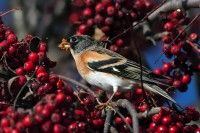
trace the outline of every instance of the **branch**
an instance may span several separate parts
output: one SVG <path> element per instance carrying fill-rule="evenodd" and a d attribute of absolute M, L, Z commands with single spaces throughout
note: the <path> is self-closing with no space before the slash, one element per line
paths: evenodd
<path fill-rule="evenodd" d="M 112 101 L 111 106 L 117 107 L 121 107 L 124 108 L 128 111 L 131 116 L 133 123 L 132 121 L 133 132 L 135 133 L 139 133 L 139 125 L 137 115 L 137 113 L 135 109 L 131 103 L 126 99 L 120 99 L 115 102 L 113 102 Z"/>
<path fill-rule="evenodd" d="M 147 109 L 145 112 L 138 113 L 137 115 L 138 119 L 140 119 L 150 117 L 154 115 L 159 113 L 162 108 L 160 107 L 156 107 L 154 108 L 150 108 L 152 109 L 148 111 Z"/>
<path fill-rule="evenodd" d="M 110 128 L 110 132 L 113 133 L 118 133 L 117 129 L 115 127 L 111 126 Z"/>
<path fill-rule="evenodd" d="M 148 16 L 148 20 L 152 22 L 156 19 L 158 18 L 160 12 L 167 12 L 177 9 L 181 9 L 196 8 L 200 8 L 200 0 L 171 0 L 169 1 L 164 4 L 159 8 L 152 13 L 152 14 Z"/>
<path fill-rule="evenodd" d="M 106 120 L 105 120 L 103 133 L 108 133 L 110 128 L 111 121 L 112 117 L 112 110 L 108 109 L 106 115 Z"/>

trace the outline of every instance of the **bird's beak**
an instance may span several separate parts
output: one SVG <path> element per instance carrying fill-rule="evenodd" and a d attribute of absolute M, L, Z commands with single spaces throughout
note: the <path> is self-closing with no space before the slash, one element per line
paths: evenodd
<path fill-rule="evenodd" d="M 63 38 L 62 41 L 58 46 L 59 48 L 64 50 L 68 51 L 69 47 L 70 49 L 70 44 L 71 43 L 67 42 L 67 40 Z"/>

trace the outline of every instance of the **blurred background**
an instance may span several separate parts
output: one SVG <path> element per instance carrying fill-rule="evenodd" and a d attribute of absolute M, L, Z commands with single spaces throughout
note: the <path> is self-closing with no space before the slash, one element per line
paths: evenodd
<path fill-rule="evenodd" d="M 9 26 L 18 36 L 19 40 L 24 39 L 27 34 L 31 34 L 39 37 L 48 42 L 49 48 L 48 57 L 53 60 L 58 62 L 56 66 L 53 70 L 55 73 L 71 77 L 77 80 L 82 80 L 78 74 L 74 63 L 71 57 L 70 53 L 68 53 L 61 51 L 56 46 L 61 42 L 62 38 L 66 38 L 76 33 L 77 25 L 71 22 L 77 20 L 79 16 L 73 12 L 79 12 L 83 9 L 84 3 L 82 0 L 45 0 L 0 0 L 0 12 L 4 12 L 14 8 L 22 9 L 6 15 L 2 18 L 6 26 Z M 157 68 L 162 66 L 162 61 L 170 61 L 163 55 L 162 58 L 156 65 L 154 62 L 158 56 L 162 53 L 162 46 L 160 41 L 157 41 L 155 46 L 149 43 L 139 40 L 137 35 L 132 36 L 137 38 L 137 42 L 140 45 L 141 55 L 143 59 L 143 64 L 153 70 Z M 174 97 L 181 105 L 186 106 L 191 105 L 199 107 L 200 90 L 200 80 L 198 76 L 194 75 L 191 82 L 188 87 L 189 88 L 187 92 L 183 93 L 176 91 Z M 130 50 L 125 52 L 127 57 L 133 60 L 138 61 L 139 56 L 135 50 Z M 191 30 L 199 33 L 199 24 L 200 20 L 197 20 L 197 22 L 191 26 Z M 200 11 L 198 8 L 187 13 L 193 17 Z M 156 25 L 156 30 L 160 30 L 161 25 Z M 151 1 L 157 5 L 159 1 L 155 0 L 157 1 Z"/>

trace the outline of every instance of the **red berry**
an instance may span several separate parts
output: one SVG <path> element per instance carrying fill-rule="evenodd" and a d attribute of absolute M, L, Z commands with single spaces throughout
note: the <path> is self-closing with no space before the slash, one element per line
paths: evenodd
<path fill-rule="evenodd" d="M 181 88 L 182 86 L 182 82 L 179 80 L 174 80 L 173 85 L 173 86 L 177 88 Z"/>
<path fill-rule="evenodd" d="M 180 50 L 180 47 L 176 45 L 174 45 L 172 46 L 170 52 L 171 50 L 171 54 L 175 55 L 179 54 Z"/>
<path fill-rule="evenodd" d="M 106 7 L 112 4 L 112 0 L 101 0 L 101 3 L 104 4 L 102 5 Z"/>
<path fill-rule="evenodd" d="M 85 8 L 83 11 L 83 16 L 86 17 L 91 17 L 93 13 L 91 9 L 92 8 Z"/>
<path fill-rule="evenodd" d="M 94 21 L 91 17 L 89 20 L 88 18 L 86 23 L 87 27 L 89 27 L 89 28 L 94 26 Z M 79 32 L 80 32 L 80 31 L 79 30 Z"/>
<path fill-rule="evenodd" d="M 0 48 L 4 50 L 5 52 L 9 47 L 9 45 L 7 41 L 5 40 L 0 43 Z"/>
<path fill-rule="evenodd" d="M 101 31 L 105 33 L 109 32 L 110 31 L 110 27 L 108 26 L 103 26 L 102 28 L 101 26 Z"/>
<path fill-rule="evenodd" d="M 25 39 L 27 43 L 31 43 L 29 42 L 33 39 L 33 35 L 29 34 L 27 34 Z"/>
<path fill-rule="evenodd" d="M 14 46 L 10 46 L 8 49 L 8 55 L 12 55 L 16 52 L 16 48 Z"/>
<path fill-rule="evenodd" d="M 155 68 L 153 72 L 158 75 L 163 75 L 163 72 L 161 68 L 156 68 L 156 70 Z"/>
<path fill-rule="evenodd" d="M 149 126 L 149 130 L 152 131 L 152 132 L 157 130 L 157 124 L 153 122 L 151 122 Z"/>
<path fill-rule="evenodd" d="M 195 131 L 195 133 L 200 133 L 200 128 L 197 128 Z"/>
<path fill-rule="evenodd" d="M 9 30 L 6 30 L 5 34 L 5 38 L 7 38 L 10 34 L 14 34 L 13 33 L 12 31 L 8 29 Z"/>
<path fill-rule="evenodd" d="M 181 80 L 183 84 L 187 84 L 190 83 L 191 80 L 191 76 L 187 74 L 182 76 L 182 80 Z"/>
<path fill-rule="evenodd" d="M 87 6 L 91 6 L 96 2 L 93 0 L 85 0 L 86 7 Z"/>
<path fill-rule="evenodd" d="M 167 73 L 169 73 L 170 72 L 172 68 L 171 69 L 171 64 L 168 62 L 164 63 L 163 63 L 162 67 L 164 72 Z"/>
<path fill-rule="evenodd" d="M 29 127 L 33 125 L 34 121 L 32 117 L 33 116 L 27 115 L 23 120 L 23 124 L 27 127 Z"/>
<path fill-rule="evenodd" d="M 37 79 L 41 82 L 45 82 L 48 81 L 49 77 L 47 73 L 45 72 L 41 72 L 36 75 Z"/>
<path fill-rule="evenodd" d="M 101 13 L 105 10 L 103 4 L 102 3 L 98 3 L 95 8 L 95 10 L 97 13 Z"/>
<path fill-rule="evenodd" d="M 107 15 L 112 16 L 115 14 L 115 8 L 112 6 L 108 6 L 107 9 Z"/>
<path fill-rule="evenodd" d="M 23 76 L 25 75 L 25 71 L 24 71 L 23 67 L 20 67 L 15 70 L 15 71 L 18 76 L 20 75 Z"/>
<path fill-rule="evenodd" d="M 49 109 L 44 108 L 41 112 L 42 116 L 44 116 L 46 118 L 50 117 L 50 113 L 51 114 L 49 110 Z"/>
<path fill-rule="evenodd" d="M 42 41 L 39 45 L 39 51 L 42 52 L 47 52 L 48 51 L 48 47 L 47 43 L 43 42 Z"/>
<path fill-rule="evenodd" d="M 163 43 L 167 43 L 167 44 L 171 43 L 172 40 L 170 36 L 169 35 L 165 35 L 164 37 L 163 35 L 162 41 Z"/>
<path fill-rule="evenodd" d="M 74 119 L 79 120 L 86 118 L 85 117 L 85 112 L 83 110 L 77 109 L 74 111 Z"/>
<path fill-rule="evenodd" d="M 1 127 L 4 127 L 2 128 L 10 126 L 10 123 L 8 118 L 2 118 L 1 121 Z"/>
<path fill-rule="evenodd" d="M 37 113 L 41 113 L 43 108 L 45 108 L 41 105 L 37 105 L 35 106 L 35 110 Z"/>
<path fill-rule="evenodd" d="M 164 24 L 164 30 L 168 31 L 172 31 L 174 27 L 174 24 L 172 22 L 168 22 Z"/>
<path fill-rule="evenodd" d="M 59 79 L 59 77 L 55 74 L 50 74 L 49 79 L 49 83 L 53 84 L 51 85 L 56 85 Z"/>
<path fill-rule="evenodd" d="M 18 121 L 15 126 L 15 127 L 20 133 L 25 131 L 25 126 L 23 122 L 19 121 Z"/>
<path fill-rule="evenodd" d="M 28 57 L 29 61 L 38 62 L 39 61 L 39 57 L 37 53 L 32 52 L 30 53 L 29 53 Z"/>
<path fill-rule="evenodd" d="M 82 131 L 86 131 L 86 123 L 84 122 L 79 122 L 78 125 L 79 130 Z"/>
<path fill-rule="evenodd" d="M 53 133 L 64 133 L 65 131 L 64 125 L 63 127 L 61 124 L 55 124 L 53 128 Z"/>
<path fill-rule="evenodd" d="M 191 33 L 189 37 L 192 43 L 193 42 L 195 43 L 198 42 L 199 38 L 199 35 L 196 33 Z"/>
<path fill-rule="evenodd" d="M 107 17 L 105 20 L 105 25 L 112 25 L 113 23 L 113 18 L 111 17 Z"/>
<path fill-rule="evenodd" d="M 78 131 L 78 127 L 77 123 L 73 123 L 69 125 L 68 128 L 68 133 L 76 133 Z"/>
<path fill-rule="evenodd" d="M 135 8 L 139 11 L 145 11 L 146 10 L 146 6 L 144 2 L 144 1 L 137 0 L 136 2 L 135 0 L 134 7 Z"/>
<path fill-rule="evenodd" d="M 42 132 L 47 133 L 52 132 L 53 128 L 53 123 L 52 125 L 51 121 L 47 121 L 41 125 Z"/>
<path fill-rule="evenodd" d="M 63 93 L 60 93 L 56 95 L 55 101 L 58 103 L 60 103 L 64 101 L 66 97 Z"/>
<path fill-rule="evenodd" d="M 172 121 L 171 117 L 170 116 L 166 116 L 162 118 L 162 124 L 167 125 L 169 125 Z"/>
<path fill-rule="evenodd" d="M 176 126 L 170 126 L 169 129 L 169 133 L 179 133 L 180 132 L 178 127 Z"/>
<path fill-rule="evenodd" d="M 118 49 L 118 46 L 115 45 L 111 45 L 109 49 L 112 51 L 118 51 L 119 47 Z"/>
<path fill-rule="evenodd" d="M 117 116 L 116 116 L 114 121 L 115 121 L 116 126 L 117 125 L 121 125 L 123 122 L 122 118 Z"/>
<path fill-rule="evenodd" d="M 10 34 L 9 36 L 8 34 L 7 40 L 9 44 L 13 44 L 17 42 L 18 40 L 17 36 L 14 34 Z"/>
<path fill-rule="evenodd" d="M 132 119 L 131 118 L 127 116 L 126 118 L 125 116 L 125 121 L 126 119 L 127 123 L 131 125 L 132 123 Z"/>
<path fill-rule="evenodd" d="M 37 66 L 34 68 L 38 71 L 36 71 L 36 75 L 42 72 L 46 72 L 46 69 L 42 66 Z"/>
<path fill-rule="evenodd" d="M 184 14 L 182 10 L 180 9 L 176 9 L 178 10 L 173 11 L 171 14 L 172 19 L 180 19 L 184 17 Z"/>
<path fill-rule="evenodd" d="M 78 31 L 82 34 L 86 33 L 86 29 L 87 29 L 86 25 L 83 24 L 79 26 L 79 30 Z"/>
<path fill-rule="evenodd" d="M 30 72 L 32 72 L 35 68 L 34 62 L 32 61 L 28 61 L 24 63 L 24 67 L 23 67 L 25 71 Z"/>
<path fill-rule="evenodd" d="M 45 52 L 38 52 L 39 60 L 40 61 L 45 61 L 46 57 L 46 56 Z"/>
<path fill-rule="evenodd" d="M 156 123 L 157 124 L 159 124 L 160 123 L 162 119 L 162 115 L 158 114 L 156 114 L 152 116 L 152 121 Z"/>
<path fill-rule="evenodd" d="M 123 45 L 124 41 L 121 39 L 117 39 L 116 44 L 116 45 L 120 47 L 121 46 Z"/>
<path fill-rule="evenodd" d="M 58 113 L 52 113 L 51 117 L 51 121 L 54 123 L 58 123 L 61 122 L 62 118 L 62 116 Z"/>
<path fill-rule="evenodd" d="M 99 14 L 97 14 L 94 18 L 94 22 L 97 24 L 103 24 L 104 20 L 104 18 Z"/>
<path fill-rule="evenodd" d="M 44 117 L 40 115 L 36 114 L 35 116 L 34 114 L 34 118 L 37 123 L 40 124 L 44 122 Z"/>
<path fill-rule="evenodd" d="M 25 76 L 19 76 L 17 79 L 17 83 L 20 87 L 24 85 L 25 84 L 27 80 Z"/>
<path fill-rule="evenodd" d="M 168 128 L 164 125 L 160 125 L 159 127 L 158 125 L 157 132 L 160 133 L 168 133 Z"/>

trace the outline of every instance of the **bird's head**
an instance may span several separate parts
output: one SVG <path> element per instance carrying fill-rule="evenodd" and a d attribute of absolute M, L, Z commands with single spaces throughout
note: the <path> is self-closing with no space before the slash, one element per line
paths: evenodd
<path fill-rule="evenodd" d="M 67 40 L 63 40 L 61 44 L 58 46 L 62 49 L 68 50 L 67 49 L 69 48 L 71 52 L 75 53 L 73 54 L 78 54 L 86 51 L 91 49 L 95 47 L 95 45 L 97 42 L 91 37 L 87 35 L 76 35 L 69 37 Z"/>

